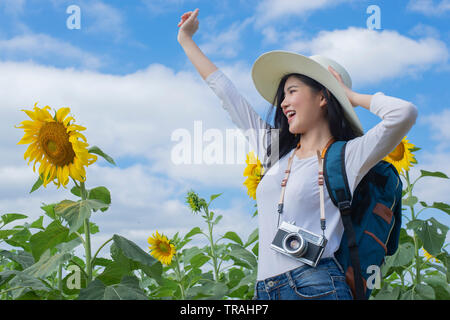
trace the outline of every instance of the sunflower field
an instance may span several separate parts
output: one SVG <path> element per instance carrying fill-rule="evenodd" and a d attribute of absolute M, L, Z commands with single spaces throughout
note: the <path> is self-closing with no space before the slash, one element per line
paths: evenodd
<path fill-rule="evenodd" d="M 85 128 L 76 124 L 68 108 L 61 108 L 52 115 L 48 106 L 40 108 L 35 105 L 33 110 L 22 110 L 30 117 L 15 128 L 23 129 L 25 134 L 18 144 L 30 144 L 23 157 L 34 167 L 39 164 L 37 180 L 31 188 L 32 192 L 53 182 L 58 188 L 70 186 L 73 198 L 41 206 L 42 214 L 36 221 L 19 223 L 28 219 L 26 214 L 0 212 L 0 242 L 15 248 L 10 250 L 0 249 L 0 296 L 2 300 L 101 300 L 124 299 L 128 300 L 195 299 L 253 299 L 258 257 L 258 228 L 254 229 L 246 240 L 232 230 L 222 235 L 216 234 L 215 228 L 223 217 L 214 213 L 212 203 L 220 194 L 211 195 L 207 201 L 191 189 L 186 196 L 186 204 L 200 224 L 185 234 L 177 233 L 171 237 L 156 231 L 147 238 L 149 246 L 144 248 L 116 233 L 97 248 L 91 246 L 91 235 L 100 232 L 100 227 L 94 223 L 96 212 L 105 212 L 110 206 L 112 196 L 106 186 L 88 186 L 86 168 L 101 158 L 115 166 L 115 161 L 97 146 L 90 147 L 85 136 L 81 133 Z M 444 173 L 421 170 L 416 179 L 411 183 L 410 168 L 417 162 L 412 153 L 420 149 L 407 142 L 406 138 L 384 160 L 392 163 L 404 179 L 403 206 L 405 221 L 401 234 L 399 249 L 393 256 L 387 258 L 382 268 L 382 276 L 379 288 L 373 291 L 370 299 L 450 299 L 448 263 L 450 263 L 446 240 L 448 228 L 434 217 L 425 218 L 422 212 L 428 209 L 434 209 L 443 214 L 450 214 L 450 206 L 442 202 L 427 203 L 418 199 L 413 193 L 415 184 L 422 179 L 449 179 Z M 247 155 L 247 166 L 244 171 L 245 181 L 249 197 L 254 198 L 263 170 L 260 162 L 252 152 Z M 188 245 L 195 238 L 203 238 L 207 243 L 202 247 Z M 110 247 L 108 258 L 98 256 L 108 243 Z M 82 257 L 74 253 L 77 248 L 85 249 Z M 51 222 L 44 226 L 44 216 Z"/>

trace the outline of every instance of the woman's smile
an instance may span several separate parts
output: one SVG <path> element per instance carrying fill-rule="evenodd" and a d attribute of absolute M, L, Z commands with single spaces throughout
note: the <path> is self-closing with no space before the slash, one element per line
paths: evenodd
<path fill-rule="evenodd" d="M 289 124 L 295 117 L 296 115 L 295 111 L 293 114 L 289 114 L 287 115 L 288 121 Z"/>

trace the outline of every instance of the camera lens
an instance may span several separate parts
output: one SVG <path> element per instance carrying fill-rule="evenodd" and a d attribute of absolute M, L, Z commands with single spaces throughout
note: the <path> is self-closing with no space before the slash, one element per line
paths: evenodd
<path fill-rule="evenodd" d="M 288 253 L 294 256 L 299 257 L 303 255 L 306 251 L 307 247 L 307 243 L 302 237 L 299 233 L 294 232 L 287 234 L 284 238 L 282 244 L 284 250 Z"/>

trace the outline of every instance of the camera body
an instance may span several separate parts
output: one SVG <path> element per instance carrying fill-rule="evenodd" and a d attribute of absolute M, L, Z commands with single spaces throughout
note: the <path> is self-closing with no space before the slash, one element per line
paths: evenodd
<path fill-rule="evenodd" d="M 277 251 L 304 263 L 314 267 L 318 264 L 326 246 L 328 240 L 322 235 L 318 235 L 308 231 L 295 225 L 295 221 L 291 223 L 283 221 L 279 227 L 277 232 L 271 244 L 271 248 Z"/>

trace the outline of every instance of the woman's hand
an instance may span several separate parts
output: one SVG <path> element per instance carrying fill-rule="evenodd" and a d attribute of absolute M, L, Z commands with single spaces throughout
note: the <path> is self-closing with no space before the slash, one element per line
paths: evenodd
<path fill-rule="evenodd" d="M 345 92 L 347 97 L 352 105 L 354 107 L 358 106 L 358 104 L 355 100 L 355 97 L 356 93 L 346 86 L 343 81 L 339 73 L 335 72 L 337 71 L 330 66 L 329 65 L 328 69 L 338 81 L 341 85 L 343 88 Z"/>
<path fill-rule="evenodd" d="M 190 11 L 185 13 L 181 16 L 181 20 L 178 24 L 179 30 L 177 39 L 179 43 L 180 42 L 187 38 L 192 38 L 192 37 L 197 30 L 199 25 L 199 22 L 197 18 L 199 10 L 198 8 L 193 11 L 194 12 Z"/>

